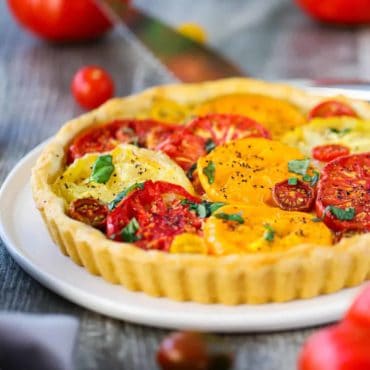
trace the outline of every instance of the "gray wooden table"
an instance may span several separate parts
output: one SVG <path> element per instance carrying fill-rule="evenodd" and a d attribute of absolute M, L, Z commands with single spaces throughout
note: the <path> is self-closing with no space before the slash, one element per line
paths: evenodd
<path fill-rule="evenodd" d="M 162 68 L 131 39 L 122 39 L 114 33 L 97 42 L 87 44 L 55 46 L 40 41 L 28 34 L 21 31 L 11 18 L 3 0 L 0 4 L 0 184 L 18 161 L 31 149 L 51 135 L 67 120 L 83 112 L 75 105 L 69 91 L 71 77 L 76 69 L 85 64 L 101 64 L 112 73 L 117 84 L 119 96 L 131 93 L 152 85 L 172 81 L 167 72 Z M 204 0 L 200 1 L 176 0 L 137 0 L 137 4 L 174 25 L 184 21 L 197 21 L 205 27 L 209 34 L 209 43 L 238 63 L 251 75 L 267 78 L 328 77 L 355 78 L 370 78 L 370 29 L 331 28 L 317 24 L 307 18 L 288 0 Z M 39 284 L 20 269 L 0 243 L 0 310 L 45 313 L 65 313 L 78 317 L 81 325 L 80 337 L 76 351 L 76 368 L 80 370 L 115 369 L 156 369 L 154 358 L 155 351 L 165 331 L 122 322 L 102 316 L 77 306 L 61 298 Z M 237 352 L 235 369 L 266 370 L 295 370 L 298 350 L 311 330 L 300 330 L 280 333 L 232 335 L 222 335 L 225 346 Z"/>

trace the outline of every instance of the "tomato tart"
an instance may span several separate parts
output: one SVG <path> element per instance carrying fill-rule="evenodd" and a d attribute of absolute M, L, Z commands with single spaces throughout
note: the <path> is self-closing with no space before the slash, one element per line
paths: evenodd
<path fill-rule="evenodd" d="M 55 243 L 76 263 L 112 283 L 119 283 L 128 289 L 181 301 L 231 304 L 279 302 L 313 297 L 359 284 L 370 277 L 370 108 L 367 103 L 340 97 L 322 98 L 290 86 L 249 79 L 228 79 L 214 82 L 156 87 L 134 96 L 109 101 L 101 107 L 65 124 L 46 146 L 33 169 L 32 182 L 34 200 Z"/>

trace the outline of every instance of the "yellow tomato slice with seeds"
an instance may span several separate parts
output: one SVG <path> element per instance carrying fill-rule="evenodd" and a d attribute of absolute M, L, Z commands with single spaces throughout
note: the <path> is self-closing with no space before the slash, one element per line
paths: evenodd
<path fill-rule="evenodd" d="M 291 160 L 300 160 L 305 158 L 297 149 L 285 145 L 279 142 L 269 140 L 262 138 L 246 138 L 230 142 L 216 148 L 206 156 L 199 159 L 197 164 L 199 179 L 202 186 L 209 200 L 231 203 L 240 203 L 253 205 L 272 204 L 272 189 L 275 184 L 295 175 L 288 171 L 288 162 Z"/>
<path fill-rule="evenodd" d="M 172 242 L 170 249 L 170 253 L 181 253 L 202 254 L 207 254 L 207 247 L 205 242 L 203 238 L 195 234 L 187 233 L 182 233 L 184 234 L 177 235 Z"/>
<path fill-rule="evenodd" d="M 207 101 L 195 108 L 194 115 L 203 115 L 211 113 L 228 113 L 244 115 L 258 122 L 271 132 L 273 138 L 278 138 L 287 131 L 296 127 L 302 125 L 306 122 L 304 115 L 294 106 L 286 101 L 271 97 L 255 94 L 234 94 L 223 96 Z"/>
<path fill-rule="evenodd" d="M 282 251 L 299 244 L 310 243 L 328 246 L 332 244 L 332 235 L 329 229 L 322 222 L 314 222 L 311 215 L 303 212 L 290 212 L 281 210 L 276 208 L 237 205 L 223 206 L 212 216 L 206 221 L 204 228 L 204 237 L 208 246 L 209 254 L 218 255 L 249 253 L 278 251 Z M 242 217 L 243 223 L 225 219 L 226 218 L 217 218 L 217 214 L 230 215 L 238 215 Z"/>

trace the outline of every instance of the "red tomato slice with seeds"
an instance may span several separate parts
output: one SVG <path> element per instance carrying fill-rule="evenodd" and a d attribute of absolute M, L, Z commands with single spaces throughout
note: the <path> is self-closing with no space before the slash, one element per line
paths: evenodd
<path fill-rule="evenodd" d="M 108 216 L 108 209 L 106 205 L 98 200 L 93 198 L 84 198 L 80 199 L 77 199 L 70 203 L 68 213 L 70 217 L 74 219 L 82 222 L 96 228 L 104 230 L 105 229 L 107 214 Z"/>
<path fill-rule="evenodd" d="M 312 157 L 317 160 L 324 162 L 330 162 L 330 161 L 339 157 L 349 155 L 350 153 L 350 149 L 346 146 L 339 144 L 324 144 L 326 145 L 321 145 L 317 146 L 312 149 Z"/>
<path fill-rule="evenodd" d="M 303 181 L 297 180 L 296 185 L 290 185 L 287 180 L 282 181 L 282 182 L 275 184 L 272 193 L 274 202 L 278 205 L 281 209 L 291 211 L 308 211 L 312 208 L 314 201 L 315 197 L 315 193 L 314 189 Z"/>
<path fill-rule="evenodd" d="M 202 219 L 197 216 L 195 212 L 189 210 L 188 205 L 181 203 L 185 199 L 189 200 L 195 203 L 201 203 L 200 199 L 191 195 L 181 186 L 160 181 L 155 182 L 147 181 L 144 185 L 143 189 L 139 189 L 133 192 L 121 202 L 107 218 L 107 236 L 117 241 L 124 241 L 123 230 L 127 230 L 128 225 L 135 220 L 136 228 L 132 230 L 134 238 L 130 239 L 138 246 L 144 249 L 152 249 L 168 251 L 174 237 L 179 234 L 186 232 L 195 233 L 199 234 L 202 226 Z"/>
<path fill-rule="evenodd" d="M 207 115 L 198 117 L 187 124 L 187 128 L 196 135 L 204 138 L 205 139 L 212 139 L 216 145 L 221 145 L 229 141 L 249 137 L 259 137 L 272 138 L 268 130 L 258 123 L 244 116 L 232 114 L 209 114 Z"/>
<path fill-rule="evenodd" d="M 153 120 L 143 120 L 128 119 L 124 120 L 117 120 L 101 126 L 95 127 L 79 135 L 73 142 L 68 151 L 68 162 L 70 163 L 87 153 L 98 152 L 104 152 L 112 150 L 120 143 L 126 143 L 138 145 L 144 147 L 154 148 L 157 144 L 174 131 L 175 126 L 165 123 Z"/>
<path fill-rule="evenodd" d="M 335 231 L 361 231 L 365 232 L 370 231 L 370 152 L 341 157 L 336 159 L 328 163 L 324 168 L 322 172 L 321 178 L 318 183 L 317 190 L 316 210 L 318 217 L 322 218 L 327 226 Z M 349 210 L 353 211 L 353 217 L 339 217 L 330 210 L 332 207 L 348 213 Z"/>
<path fill-rule="evenodd" d="M 336 116 L 347 116 L 356 117 L 358 116 L 354 109 L 347 104 L 339 101 L 333 100 L 327 100 L 315 106 L 309 113 L 308 118 L 310 120 L 319 117 L 324 118 Z"/>

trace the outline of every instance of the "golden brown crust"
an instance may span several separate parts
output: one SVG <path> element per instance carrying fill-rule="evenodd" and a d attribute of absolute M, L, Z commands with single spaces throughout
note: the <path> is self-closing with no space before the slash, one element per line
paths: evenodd
<path fill-rule="evenodd" d="M 86 267 L 89 272 L 100 275 L 110 283 L 120 283 L 128 289 L 141 291 L 154 296 L 162 296 L 181 301 L 189 300 L 198 302 L 231 304 L 277 302 L 301 298 L 308 298 L 358 284 L 370 277 L 370 233 L 344 239 L 333 247 L 322 247 L 310 244 L 300 245 L 284 252 L 273 252 L 250 255 L 235 255 L 220 257 L 184 254 L 171 254 L 155 251 L 145 251 L 130 244 L 110 241 L 101 232 L 68 217 L 65 212 L 65 202 L 53 193 L 51 185 L 63 169 L 65 162 L 65 149 L 77 133 L 93 125 L 98 125 L 116 118 L 133 117 L 143 110 L 149 109 L 152 101 L 157 98 L 168 98 L 183 104 L 198 104 L 213 97 L 234 93 L 258 93 L 288 100 L 306 112 L 324 98 L 311 95 L 290 86 L 248 79 L 237 78 L 199 84 L 163 86 L 148 90 L 138 95 L 120 99 L 113 99 L 98 109 L 69 122 L 60 130 L 43 151 L 32 171 L 32 186 L 34 199 L 53 239 L 63 253 L 68 255 L 77 263 Z M 370 108 L 367 103 L 339 97 L 342 101 L 348 101 L 364 119 L 370 119 Z"/>

